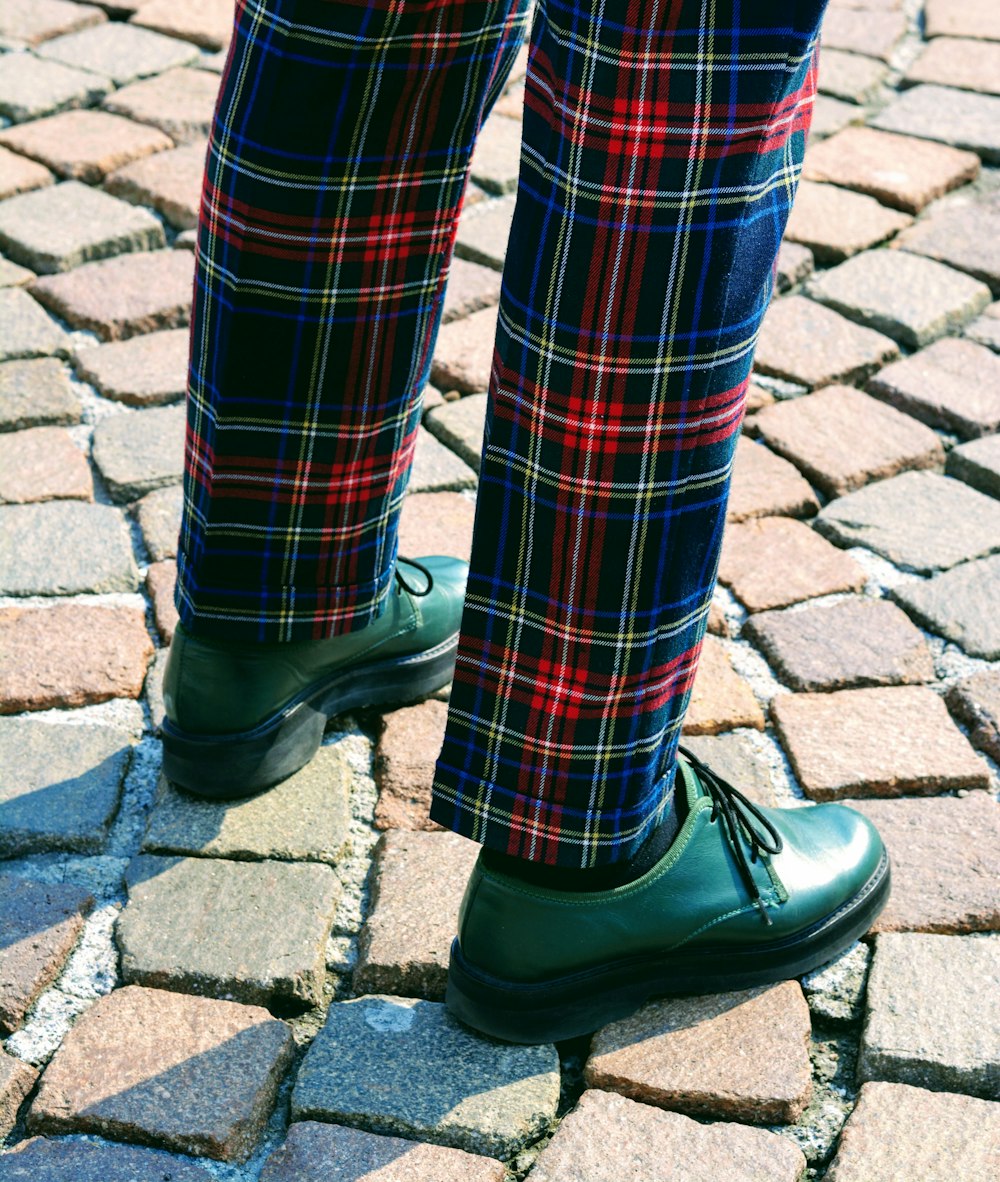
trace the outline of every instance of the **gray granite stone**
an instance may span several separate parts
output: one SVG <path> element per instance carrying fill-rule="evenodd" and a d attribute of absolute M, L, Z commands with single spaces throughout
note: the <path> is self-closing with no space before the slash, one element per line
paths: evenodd
<path fill-rule="evenodd" d="M 849 126 L 863 124 L 866 112 L 854 103 L 844 101 L 824 94 L 816 94 L 813 103 L 813 112 L 810 127 L 810 134 L 816 141 L 831 136 Z"/>
<path fill-rule="evenodd" d="M 996 762 L 1000 762 L 1000 669 L 989 669 L 981 671 L 961 680 L 949 690 L 946 700 L 949 708 L 955 716 L 969 728 L 969 737 L 972 744 L 990 755 Z"/>
<path fill-rule="evenodd" d="M 212 858 L 175 858 L 140 854 L 130 863 L 126 877 L 130 900 L 118 920 L 116 934 L 121 954 L 121 970 L 126 982 L 263 1004 L 280 1002 L 314 1005 L 321 1001 L 325 969 L 325 950 L 340 892 L 339 881 L 330 867 L 311 863 L 241 862 Z"/>
<path fill-rule="evenodd" d="M 0 288 L 24 286 L 35 278 L 34 272 L 4 258 L 0 257 Z"/>
<path fill-rule="evenodd" d="M 33 54 L 10 53 L 0 56 L 0 114 L 15 123 L 33 119 L 58 111 L 74 107 L 87 106 L 100 101 L 111 88 L 110 80 L 54 61 L 41 60 Z"/>
<path fill-rule="evenodd" d="M 484 1040 L 457 1023 L 440 1003 L 382 996 L 370 996 L 331 1005 L 325 1025 L 313 1041 L 300 1068 L 292 1096 L 292 1120 L 321 1119 L 506 1158 L 543 1135 L 555 1119 L 560 1087 L 558 1057 L 553 1045 L 525 1047 Z"/>
<path fill-rule="evenodd" d="M 986 309 L 983 315 L 978 318 L 965 328 L 965 334 L 968 338 L 995 351 L 1000 353 L 1000 301 L 996 301 Z"/>
<path fill-rule="evenodd" d="M 475 147 L 470 166 L 470 174 L 473 180 L 490 193 L 501 194 L 509 193 L 516 189 L 520 164 L 521 124 L 517 121 L 494 112 L 487 120 L 476 139 Z"/>
<path fill-rule="evenodd" d="M 323 862 L 336 865 L 349 841 L 349 797 L 352 775 L 345 753 L 335 745 L 322 747 L 304 768 L 265 793 L 238 801 L 214 801 L 191 797 L 161 778 L 157 802 L 151 813 L 142 851 L 253 860 L 268 859 Z"/>
<path fill-rule="evenodd" d="M 233 11 L 229 0 L 143 0 L 132 19 L 134 23 L 190 41 L 208 50 L 223 50 L 228 43 L 233 27 Z"/>
<path fill-rule="evenodd" d="M 946 467 L 946 474 L 960 480 L 986 494 L 1000 498 L 1000 435 L 991 435 L 958 446 L 949 452 Z"/>
<path fill-rule="evenodd" d="M 869 486 L 829 503 L 816 518 L 816 529 L 841 546 L 865 546 L 904 569 L 927 573 L 1000 550 L 1000 504 L 951 478 L 928 472 L 909 472 Z"/>
<path fill-rule="evenodd" d="M 20 1107 L 34 1086 L 39 1073 L 29 1064 L 0 1050 L 0 1141 L 12 1131 L 16 1123 Z M 5 1158 L 0 1155 L 0 1180 L 5 1178 L 4 1168 Z"/>
<path fill-rule="evenodd" d="M 91 5 L 67 2 L 67 0 L 6 0 L 0 11 L 0 37 L 14 44 L 20 43 L 34 45 L 48 38 L 76 29 L 102 22 L 107 19 L 105 13 Z"/>
<path fill-rule="evenodd" d="M 425 427 L 419 427 L 416 448 L 408 489 L 412 493 L 452 490 L 456 491 L 476 487 L 476 473 L 455 454 L 441 443 Z"/>
<path fill-rule="evenodd" d="M 798 189 L 785 232 L 785 237 L 808 247 L 817 260 L 824 263 L 835 263 L 884 241 L 911 224 L 913 219 L 904 213 L 886 208 L 872 197 L 828 184 L 802 180 Z"/>
<path fill-rule="evenodd" d="M 65 355 L 69 350 L 69 336 L 22 288 L 0 289 L 0 362 L 24 358 L 45 357 L 56 354 Z"/>
<path fill-rule="evenodd" d="M 183 501 L 182 488 L 177 484 L 150 492 L 140 500 L 136 507 L 136 514 L 147 549 L 154 562 L 176 557 Z"/>
<path fill-rule="evenodd" d="M 0 146 L 0 199 L 4 199 L 19 193 L 25 192 L 52 184 L 55 178 L 47 168 L 36 162 Z"/>
<path fill-rule="evenodd" d="M 456 253 L 459 257 L 502 271 L 514 210 L 516 197 L 512 194 L 501 198 L 484 202 L 467 210 L 460 220 L 455 247 Z"/>
<path fill-rule="evenodd" d="M 209 1182 L 211 1175 L 193 1161 L 155 1149 L 115 1143 L 77 1140 L 52 1140 L 41 1137 L 33 1137 L 21 1142 L 0 1157 L 0 1182 L 128 1182 Z"/>
<path fill-rule="evenodd" d="M 925 218 L 899 235 L 892 246 L 931 258 L 956 268 L 989 285 L 995 294 L 1000 293 L 1000 199 L 995 194 L 981 201 L 955 201 Z M 1000 59 L 1000 44 L 995 49 Z"/>
<path fill-rule="evenodd" d="M 756 803 L 770 808 L 777 804 L 768 768 L 745 735 L 737 732 L 715 735 L 684 736 L 682 746 L 708 765 L 713 770 Z"/>
<path fill-rule="evenodd" d="M 818 1019 L 838 1024 L 859 1022 L 862 1014 L 870 957 L 870 949 L 864 943 L 855 943 L 834 959 L 819 967 L 802 978 L 801 982 L 811 1013 Z"/>
<path fill-rule="evenodd" d="M 877 936 L 867 995 L 867 1014 L 861 1042 L 858 1070 L 859 1081 L 884 1080 L 951 1092 L 962 1092 L 993 1100 L 1000 1098 L 1000 1008 L 988 1002 L 1000 982 L 1000 935 L 951 936 L 913 933 L 887 933 Z"/>
<path fill-rule="evenodd" d="M 186 417 L 184 406 L 171 406 L 105 417 L 95 429 L 93 441 L 93 456 L 113 498 L 120 501 L 132 500 L 155 489 L 180 482 L 183 474 Z"/>
<path fill-rule="evenodd" d="M 992 660 L 1000 659 L 1000 613 L 996 610 L 1000 597 L 1000 555 L 961 564 L 924 582 L 904 583 L 892 591 L 893 596 L 914 619 L 931 630 L 958 644 L 968 655 Z"/>
<path fill-rule="evenodd" d="M 178 401 L 184 397 L 187 379 L 189 339 L 189 329 L 181 328 L 141 335 L 125 341 L 115 341 L 78 350 L 74 358 L 77 372 L 82 379 L 92 384 L 105 397 L 131 405 L 143 407 Z"/>
<path fill-rule="evenodd" d="M 0 595 L 56 595 L 136 590 L 139 582 L 128 531 L 121 513 L 110 506 L 67 501 L 30 505 L 0 506 Z"/>
<path fill-rule="evenodd" d="M 191 44 L 125 23 L 109 22 L 47 41 L 37 51 L 39 57 L 109 78 L 119 87 L 146 76 L 195 62 L 200 56 L 197 48 Z"/>
<path fill-rule="evenodd" d="M 104 109 L 140 123 L 158 128 L 178 144 L 189 143 L 208 136 L 220 81 L 213 73 L 188 67 L 179 67 L 130 84 L 113 92 L 103 102 Z"/>
<path fill-rule="evenodd" d="M 775 285 L 779 293 L 788 292 L 810 276 L 815 268 L 812 252 L 806 247 L 794 242 L 783 240 L 780 246 L 776 262 Z"/>
<path fill-rule="evenodd" d="M 130 761 L 131 743 L 129 735 L 111 727 L 88 724 L 51 724 L 32 719 L 0 718 L 0 856 L 10 857 L 55 849 L 99 854 L 118 806 L 122 782 Z"/>
<path fill-rule="evenodd" d="M 872 119 L 871 124 L 875 128 L 936 141 L 978 153 L 987 163 L 1000 163 L 1000 98 L 931 84 L 922 84 L 904 92 Z"/>
<path fill-rule="evenodd" d="M 480 468 L 487 399 L 487 394 L 473 394 L 445 404 L 429 412 L 425 420 L 429 431 L 478 473 Z"/>
<path fill-rule="evenodd" d="M 158 211 L 175 229 L 191 232 L 197 225 L 206 157 L 206 143 L 200 140 L 194 143 L 146 157 L 128 164 L 112 173 L 106 180 L 107 191 L 135 204 L 149 206 Z"/>
<path fill-rule="evenodd" d="M 53 357 L 0 364 L 0 432 L 46 425 L 73 425 L 80 421 L 82 414 L 81 402 L 71 386 L 66 368 Z"/>
<path fill-rule="evenodd" d="M 851 102 L 862 104 L 873 101 L 878 95 L 888 75 L 888 68 L 882 63 L 870 57 L 823 46 L 817 86 L 821 92 Z"/>

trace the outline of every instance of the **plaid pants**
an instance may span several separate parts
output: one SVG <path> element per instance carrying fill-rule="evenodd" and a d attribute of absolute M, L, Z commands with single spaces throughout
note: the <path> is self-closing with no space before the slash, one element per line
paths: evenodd
<path fill-rule="evenodd" d="M 572 867 L 598 866 L 630 855 L 663 813 L 714 584 L 730 476 L 757 332 L 771 293 L 773 266 L 801 164 L 814 89 L 814 46 L 825 0 L 538 0 L 532 23 L 519 186 L 501 298 L 468 589 L 445 741 L 436 774 L 432 816 L 444 825 L 511 855 Z M 481 122 L 501 89 L 528 22 L 527 0 L 241 0 L 209 146 L 197 255 L 178 609 L 189 630 L 265 642 L 314 638 L 360 629 L 378 615 L 393 579 L 397 529 L 471 153 Z"/>

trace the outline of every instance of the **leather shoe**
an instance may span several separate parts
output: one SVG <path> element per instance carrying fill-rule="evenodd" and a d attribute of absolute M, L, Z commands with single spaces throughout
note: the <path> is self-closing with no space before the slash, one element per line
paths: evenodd
<path fill-rule="evenodd" d="M 395 588 L 382 614 L 362 630 L 332 638 L 282 643 L 236 643 L 192 635 L 178 625 L 170 648 L 164 678 L 165 719 L 161 727 L 165 777 L 196 795 L 225 800 L 254 794 L 290 776 L 310 760 L 320 744 L 328 719 L 351 709 L 415 701 L 447 684 L 452 677 L 468 567 L 461 559 L 437 556 L 417 560 L 398 559 Z"/>
<path fill-rule="evenodd" d="M 683 824 L 661 861 L 637 880 L 607 891 L 580 893 L 536 887 L 491 868 L 481 853 L 466 890 L 451 958 L 445 1002 L 456 1017 L 485 1034 L 517 1043 L 553 1042 L 588 1033 L 633 1012 L 651 997 L 672 993 L 691 994 L 736 990 L 802 975 L 837 955 L 867 930 L 888 899 L 890 876 L 888 858 L 876 829 L 859 813 L 837 804 L 785 809 L 759 808 L 688 753 L 678 757 L 678 790 L 686 805 Z"/>

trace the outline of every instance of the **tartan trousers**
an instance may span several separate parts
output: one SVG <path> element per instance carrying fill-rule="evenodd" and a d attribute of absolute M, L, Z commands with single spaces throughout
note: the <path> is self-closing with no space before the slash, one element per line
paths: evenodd
<path fill-rule="evenodd" d="M 392 583 L 399 520 L 473 145 L 531 21 L 520 175 L 501 296 L 468 586 L 445 740 L 436 770 L 431 817 L 506 854 L 566 867 L 598 867 L 633 854 L 668 805 L 683 714 L 694 677 L 716 575 L 730 477 L 757 333 L 771 294 L 774 262 L 799 173 L 814 91 L 814 49 L 825 0 L 539 0 L 532 15 L 525 0 L 240 0 L 208 149 L 197 250 L 177 608 L 191 632 L 268 642 L 331 636 L 362 628 L 380 613 Z"/>

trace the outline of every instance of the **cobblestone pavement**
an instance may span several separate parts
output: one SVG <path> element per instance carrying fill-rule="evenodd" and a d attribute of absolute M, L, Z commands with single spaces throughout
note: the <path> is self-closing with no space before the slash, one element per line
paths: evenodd
<path fill-rule="evenodd" d="M 654 1182 L 658 1180 L 970 1182 L 995 1177 L 1000 1146 L 1000 807 L 1000 168 L 1000 9 L 994 0 L 834 0 L 826 22 L 814 132 L 763 335 L 737 469 L 719 591 L 687 729 L 692 746 L 760 799 L 791 805 L 845 798 L 879 823 L 895 863 L 894 899 L 867 939 L 809 978 L 738 994 L 662 1001 L 584 1041 L 518 1049 L 479 1039 L 448 1019 L 440 1002 L 457 904 L 475 848 L 425 820 L 429 780 L 445 717 L 444 697 L 394 712 L 341 719 L 311 765 L 267 795 L 226 807 L 187 799 L 159 778 L 162 659 L 172 631 L 186 346 L 199 173 L 233 0 L 0 0 L 0 1139 L 0 1180 L 446 1182 Z M 467 552 L 499 283 L 517 171 L 523 56 L 478 148 L 402 531 L 405 553 Z"/>

